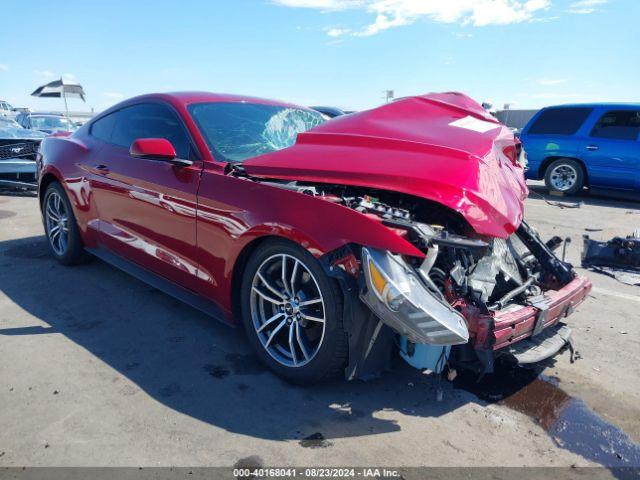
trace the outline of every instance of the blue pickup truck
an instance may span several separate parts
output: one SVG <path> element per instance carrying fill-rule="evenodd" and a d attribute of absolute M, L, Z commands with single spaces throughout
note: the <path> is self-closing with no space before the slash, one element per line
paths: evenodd
<path fill-rule="evenodd" d="M 585 187 L 640 192 L 640 104 L 577 104 L 548 107 L 541 110 L 529 121 L 520 135 L 528 160 L 527 178 L 539 180 L 543 179 L 550 190 L 574 195 Z"/>

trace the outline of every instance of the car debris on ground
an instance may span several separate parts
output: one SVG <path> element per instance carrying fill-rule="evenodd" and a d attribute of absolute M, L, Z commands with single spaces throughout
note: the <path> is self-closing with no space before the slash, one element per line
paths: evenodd
<path fill-rule="evenodd" d="M 592 270 L 609 276 L 625 284 L 640 286 L 640 228 L 624 238 L 617 236 L 608 241 L 598 241 L 590 239 L 588 235 L 583 236 L 584 245 L 582 256 L 582 267 L 593 269 Z"/>

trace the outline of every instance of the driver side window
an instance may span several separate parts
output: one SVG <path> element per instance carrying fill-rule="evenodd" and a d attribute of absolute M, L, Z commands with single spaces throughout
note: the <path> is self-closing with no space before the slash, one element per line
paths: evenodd
<path fill-rule="evenodd" d="M 137 138 L 164 138 L 170 141 L 174 147 L 179 158 L 190 159 L 190 140 L 180 119 L 166 106 L 160 104 L 148 103 L 124 108 L 118 112 L 111 138 L 111 143 L 128 148 Z"/>

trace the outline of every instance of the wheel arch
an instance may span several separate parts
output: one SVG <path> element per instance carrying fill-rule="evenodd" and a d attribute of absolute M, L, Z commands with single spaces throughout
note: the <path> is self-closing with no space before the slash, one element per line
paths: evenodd
<path fill-rule="evenodd" d="M 38 191 L 38 196 L 40 209 L 42 212 L 42 208 L 45 192 L 49 185 L 54 182 L 60 182 L 59 178 L 54 174 L 50 172 L 46 172 L 42 177 L 39 182 Z"/>
<path fill-rule="evenodd" d="M 548 168 L 554 161 L 562 159 L 567 159 L 572 160 L 578 163 L 582 169 L 584 176 L 584 186 L 589 186 L 589 177 L 588 170 L 584 161 L 577 157 L 562 155 L 558 155 L 556 156 L 550 156 L 545 158 L 542 163 L 538 171 L 538 180 L 544 179 Z"/>

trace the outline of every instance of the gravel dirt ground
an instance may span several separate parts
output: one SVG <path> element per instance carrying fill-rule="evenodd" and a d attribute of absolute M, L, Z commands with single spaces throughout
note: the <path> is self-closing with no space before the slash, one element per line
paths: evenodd
<path fill-rule="evenodd" d="M 640 466 L 640 290 L 599 274 L 577 270 L 593 280 L 592 296 L 569 318 L 579 358 L 572 364 L 568 351 L 535 370 L 501 368 L 501 374 L 477 384 L 464 375 L 451 382 L 417 372 L 399 361 L 392 371 L 371 382 L 345 381 L 305 388 L 288 385 L 264 369 L 251 354 L 241 330 L 228 328 L 100 261 L 73 268 L 62 267 L 49 257 L 35 197 L 0 195 L 0 466 L 230 466 L 240 463 L 269 465 L 452 466 Z M 527 200 L 526 217 L 544 236 L 571 236 L 568 259 L 578 266 L 583 233 L 602 240 L 640 228 L 640 204 L 586 196 L 568 199 L 547 197 L 550 201 L 583 202 L 581 208 L 561 208 L 547 204 L 539 195 L 544 191 L 534 185 L 535 196 Z M 438 385 L 444 392 L 442 400 L 437 402 Z"/>

